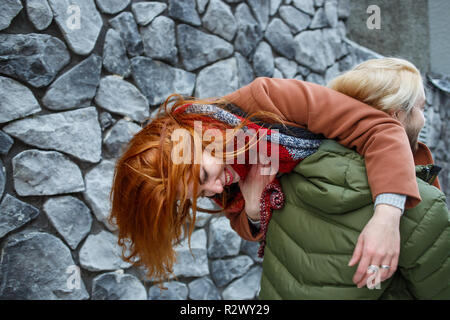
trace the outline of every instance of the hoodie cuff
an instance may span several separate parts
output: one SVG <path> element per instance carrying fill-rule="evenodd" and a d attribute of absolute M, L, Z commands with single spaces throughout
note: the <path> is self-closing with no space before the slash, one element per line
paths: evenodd
<path fill-rule="evenodd" d="M 260 227 L 261 221 L 259 220 L 253 220 L 249 217 L 247 216 L 248 219 L 251 224 L 258 230 L 260 229 Z"/>
<path fill-rule="evenodd" d="M 387 204 L 398 208 L 401 209 L 402 215 L 404 212 L 405 205 L 406 199 L 406 195 L 397 194 L 391 193 L 384 193 L 378 195 L 375 200 L 374 207 L 375 209 L 378 204 Z"/>

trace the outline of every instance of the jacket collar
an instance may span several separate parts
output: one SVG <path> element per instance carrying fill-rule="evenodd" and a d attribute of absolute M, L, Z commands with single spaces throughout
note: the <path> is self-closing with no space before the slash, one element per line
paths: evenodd
<path fill-rule="evenodd" d="M 416 167 L 416 176 L 420 178 L 428 183 L 433 185 L 439 189 L 441 189 L 439 181 L 437 177 L 438 173 L 443 169 L 435 165 L 430 149 L 422 142 L 418 142 L 419 148 L 414 154 L 414 159 L 415 165 L 420 167 Z"/>
<path fill-rule="evenodd" d="M 423 165 L 434 164 L 434 161 L 430 150 L 427 146 L 427 145 L 421 142 L 418 142 L 418 149 L 414 154 L 414 160 L 416 165 Z"/>

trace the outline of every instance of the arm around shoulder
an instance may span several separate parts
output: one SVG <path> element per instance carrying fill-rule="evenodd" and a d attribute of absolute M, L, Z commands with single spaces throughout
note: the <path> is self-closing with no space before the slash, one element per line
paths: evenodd
<path fill-rule="evenodd" d="M 359 101 L 329 88 L 308 82 L 294 79 L 277 79 L 260 77 L 242 88 L 224 97 L 224 99 L 238 106 L 246 112 L 252 112 L 260 110 L 272 112 L 314 133 L 322 134 L 329 139 L 334 139 L 343 146 L 356 149 L 358 153 L 364 157 L 370 186 L 374 201 L 377 195 L 384 193 L 394 193 L 408 196 L 405 208 L 415 207 L 421 200 L 415 178 L 414 162 L 412 153 L 406 133 L 400 123 L 383 112 L 378 110 Z"/>

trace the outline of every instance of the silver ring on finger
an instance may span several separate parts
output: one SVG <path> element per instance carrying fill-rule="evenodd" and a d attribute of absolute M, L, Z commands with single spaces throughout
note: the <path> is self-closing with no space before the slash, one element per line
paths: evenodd
<path fill-rule="evenodd" d="M 381 265 L 381 268 L 384 269 L 390 269 L 390 266 L 388 265 Z"/>
<path fill-rule="evenodd" d="M 367 270 L 367 271 L 371 273 L 375 273 L 378 272 L 379 268 L 377 265 L 370 265 Z"/>

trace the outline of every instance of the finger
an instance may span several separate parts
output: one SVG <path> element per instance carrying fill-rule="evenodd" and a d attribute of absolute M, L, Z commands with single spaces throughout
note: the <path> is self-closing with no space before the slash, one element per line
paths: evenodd
<path fill-rule="evenodd" d="M 385 281 L 387 279 L 391 277 L 389 275 L 391 267 L 392 263 L 392 258 L 388 256 L 384 258 L 382 263 L 380 265 L 380 279 L 381 281 Z M 388 266 L 390 267 L 389 269 L 383 268 L 381 266 L 385 265 L 383 266 Z"/>
<path fill-rule="evenodd" d="M 354 283 L 355 283 L 359 284 L 363 279 L 365 276 L 367 279 L 367 272 L 369 265 L 374 265 L 379 266 L 379 265 L 381 261 L 381 256 L 377 255 L 375 250 L 374 250 L 367 246 L 366 242 L 364 242 L 362 256 L 361 260 L 358 266 L 357 272 L 355 274 L 354 279 Z"/>
<path fill-rule="evenodd" d="M 368 256 L 363 253 L 362 257 L 360 261 L 356 272 L 353 278 L 353 282 L 356 284 L 358 284 L 366 275 L 367 269 L 371 260 L 371 257 Z"/>
<path fill-rule="evenodd" d="M 366 267 L 366 270 L 365 275 L 362 280 L 358 283 L 358 288 L 360 288 L 366 286 L 372 288 L 377 287 L 380 282 L 381 282 L 380 273 L 380 266 L 382 259 L 381 257 L 374 255 L 376 256 L 371 256 L 370 264 Z M 369 266 L 374 266 L 378 267 L 375 272 L 371 270 L 370 271 Z"/>
<path fill-rule="evenodd" d="M 357 262 L 360 260 L 362 253 L 363 249 L 364 239 L 363 237 L 359 237 L 351 259 L 349 262 L 348 266 L 352 266 Z"/>
<path fill-rule="evenodd" d="M 254 179 L 259 177 L 260 175 L 260 168 L 258 164 L 254 164 L 250 166 L 250 169 L 247 176 L 248 177 L 251 179 Z"/>
<path fill-rule="evenodd" d="M 367 268 L 366 273 L 362 279 L 357 283 L 357 287 L 360 288 L 367 286 L 367 288 L 372 289 L 379 286 L 379 283 L 381 283 L 380 272 L 379 268 L 375 271 L 368 269 Z M 369 264 L 372 265 L 374 264 Z"/>

